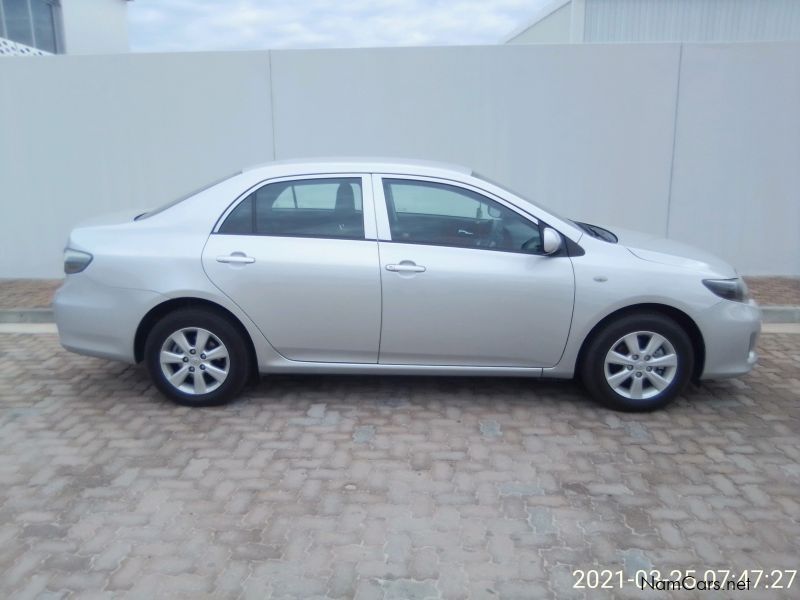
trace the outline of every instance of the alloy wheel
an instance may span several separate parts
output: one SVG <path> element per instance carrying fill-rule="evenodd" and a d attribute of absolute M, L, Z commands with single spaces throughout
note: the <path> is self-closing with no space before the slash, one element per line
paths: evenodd
<path fill-rule="evenodd" d="M 653 398 L 670 386 L 676 376 L 678 365 L 678 357 L 673 346 L 666 337 L 651 331 L 636 331 L 619 338 L 607 352 L 604 363 L 604 372 L 607 383 L 616 393 L 623 397 L 636 400 Z"/>
<path fill-rule="evenodd" d="M 230 361 L 228 349 L 216 335 L 205 329 L 197 327 L 187 327 L 178 330 L 167 337 L 162 345 L 159 356 L 160 366 L 165 379 L 175 388 L 186 394 L 197 395 L 207 394 L 214 391 L 221 386 L 228 376 L 230 369 Z"/>

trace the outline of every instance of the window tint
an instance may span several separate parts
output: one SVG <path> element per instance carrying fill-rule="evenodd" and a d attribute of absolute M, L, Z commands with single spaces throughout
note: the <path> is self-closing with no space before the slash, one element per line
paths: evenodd
<path fill-rule="evenodd" d="M 250 194 L 231 212 L 219 229 L 219 233 L 234 234 L 252 234 L 254 231 L 254 221 L 253 200 L 256 194 Z"/>
<path fill-rule="evenodd" d="M 434 182 L 394 179 L 384 179 L 383 184 L 393 241 L 473 248 L 482 248 L 515 252 L 542 253 L 542 246 L 539 226 L 491 199 L 463 188 Z"/>
<path fill-rule="evenodd" d="M 325 178 L 272 183 L 264 186 L 252 193 L 233 210 L 219 228 L 219 233 L 235 234 L 336 238 L 351 239 L 364 239 L 364 233 L 361 178 Z"/>

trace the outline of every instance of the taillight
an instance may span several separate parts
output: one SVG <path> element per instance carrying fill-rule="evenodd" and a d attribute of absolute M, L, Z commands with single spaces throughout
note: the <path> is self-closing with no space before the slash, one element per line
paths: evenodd
<path fill-rule="evenodd" d="M 91 262 L 93 258 L 92 254 L 68 248 L 66 248 L 64 252 L 64 272 L 67 274 L 72 274 L 79 273 L 86 269 Z"/>

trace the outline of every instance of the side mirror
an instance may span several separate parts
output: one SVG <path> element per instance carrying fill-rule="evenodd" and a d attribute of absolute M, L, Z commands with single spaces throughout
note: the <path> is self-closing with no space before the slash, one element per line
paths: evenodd
<path fill-rule="evenodd" d="M 543 231 L 543 248 L 544 254 L 549 255 L 555 254 L 561 249 L 562 241 L 560 234 L 550 227 L 545 227 Z"/>

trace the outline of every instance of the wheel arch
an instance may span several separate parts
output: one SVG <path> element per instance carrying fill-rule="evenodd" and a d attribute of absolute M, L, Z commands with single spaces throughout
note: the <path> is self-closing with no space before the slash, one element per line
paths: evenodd
<path fill-rule="evenodd" d="M 141 363 L 144 358 L 144 349 L 147 337 L 156 323 L 166 315 L 181 309 L 192 308 L 200 308 L 208 310 L 222 316 L 238 329 L 244 340 L 249 351 L 254 371 L 253 375 L 258 372 L 257 365 L 257 355 L 253 341 L 249 333 L 237 316 L 224 307 L 210 300 L 192 297 L 182 297 L 167 300 L 150 309 L 141 320 L 137 328 L 134 340 L 134 358 L 137 363 Z"/>
<path fill-rule="evenodd" d="M 580 368 L 585 358 L 585 352 L 593 339 L 601 329 L 614 320 L 639 312 L 659 313 L 676 321 L 684 330 L 690 339 L 694 353 L 694 361 L 691 378 L 693 382 L 699 381 L 705 362 L 705 343 L 701 332 L 695 321 L 683 311 L 672 306 L 656 303 L 641 303 L 621 308 L 607 315 L 596 324 L 582 342 L 576 362 L 576 368 Z"/>

